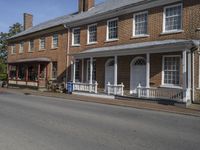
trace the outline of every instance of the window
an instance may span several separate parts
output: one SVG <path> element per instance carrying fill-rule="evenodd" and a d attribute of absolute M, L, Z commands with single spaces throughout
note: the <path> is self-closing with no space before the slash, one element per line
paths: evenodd
<path fill-rule="evenodd" d="M 57 78 L 57 62 L 52 62 L 52 78 L 55 79 Z"/>
<path fill-rule="evenodd" d="M 93 81 L 96 81 L 96 60 L 93 60 L 93 78 L 92 76 Z M 88 60 L 87 63 L 87 81 L 91 80 L 90 79 L 90 60 Z"/>
<path fill-rule="evenodd" d="M 163 74 L 164 80 L 163 78 L 164 82 L 163 80 L 164 83 L 162 84 L 167 85 L 174 85 L 178 86 L 180 83 L 180 56 L 164 56 L 163 59 Z"/>
<path fill-rule="evenodd" d="M 35 51 L 34 50 L 34 40 L 30 40 L 29 45 L 29 52 Z"/>
<path fill-rule="evenodd" d="M 78 60 L 76 60 L 76 64 L 75 67 L 76 65 L 75 72 L 75 79 L 77 82 L 80 81 L 80 61 Z"/>
<path fill-rule="evenodd" d="M 57 48 L 58 46 L 58 34 L 54 34 L 52 38 L 52 48 Z"/>
<path fill-rule="evenodd" d="M 118 38 L 118 19 L 111 19 L 113 20 L 109 20 L 107 23 L 107 40 L 114 40 Z"/>
<path fill-rule="evenodd" d="M 41 79 L 45 79 L 46 77 L 46 65 L 44 64 L 40 64 L 40 77 Z"/>
<path fill-rule="evenodd" d="M 133 23 L 133 36 L 146 35 L 147 35 L 147 29 L 148 17 L 148 13 L 146 12 L 141 12 L 143 13 L 134 14 Z"/>
<path fill-rule="evenodd" d="M 169 7 L 165 7 L 164 10 L 164 32 L 174 31 L 181 30 L 182 28 L 182 4 L 177 4 L 179 5 L 174 5 Z"/>
<path fill-rule="evenodd" d="M 23 53 L 24 51 L 24 42 L 21 42 L 19 45 L 19 53 Z"/>
<path fill-rule="evenodd" d="M 72 41 L 72 45 L 75 46 L 79 46 L 80 44 L 80 28 L 74 28 L 73 30 Z"/>
<path fill-rule="evenodd" d="M 97 25 L 96 24 L 88 26 L 88 44 L 94 43 L 97 42 Z"/>
<path fill-rule="evenodd" d="M 16 71 L 16 66 L 12 65 L 11 65 L 9 69 L 10 69 L 9 72 L 9 79 L 16 80 L 16 76 L 17 72 Z"/>
<path fill-rule="evenodd" d="M 25 81 L 26 75 L 26 69 L 24 65 L 20 64 L 18 68 L 19 69 L 18 72 L 18 80 L 20 80 Z"/>
<path fill-rule="evenodd" d="M 46 45 L 45 37 L 41 37 L 40 40 L 40 50 L 41 50 L 45 49 Z"/>
<path fill-rule="evenodd" d="M 16 54 L 16 45 L 15 44 L 11 46 L 11 54 Z"/>

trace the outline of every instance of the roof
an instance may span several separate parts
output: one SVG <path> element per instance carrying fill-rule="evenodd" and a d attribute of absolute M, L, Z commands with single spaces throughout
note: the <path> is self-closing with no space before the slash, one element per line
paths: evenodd
<path fill-rule="evenodd" d="M 145 1 L 149 1 L 147 0 L 106 0 L 106 2 L 102 3 L 99 4 L 85 12 L 79 13 L 75 13 L 59 17 L 42 23 L 32 27 L 16 35 L 11 37 L 10 39 L 11 39 L 25 35 L 29 34 L 46 29 L 60 25 L 69 23 L 71 22 L 81 20 L 79 19 L 89 18 L 92 16 L 100 14 L 117 9 L 122 7 L 127 6 L 131 4 L 135 4 L 139 2 Z"/>
<path fill-rule="evenodd" d="M 185 49 L 181 49 L 182 47 L 187 48 L 189 49 L 196 46 L 200 45 L 200 43 L 199 41 L 191 40 L 184 40 L 180 39 L 178 40 L 171 40 L 155 41 L 138 43 L 128 44 L 113 46 L 97 48 L 88 49 L 88 50 L 78 53 L 70 54 L 76 57 L 86 57 L 91 56 L 96 57 L 104 55 L 105 56 L 112 56 L 118 53 L 118 54 L 123 55 L 139 53 L 143 53 L 142 49 L 143 51 L 144 49 L 144 53 L 150 52 L 148 53 L 153 53 L 153 51 L 154 49 L 156 53 L 157 51 L 155 50 L 158 50 L 164 52 L 165 47 L 168 52 L 171 51 L 171 52 L 175 51 L 178 51 L 178 49 L 171 49 L 170 51 L 169 47 L 172 46 L 180 47 L 180 49 L 183 50 Z"/>

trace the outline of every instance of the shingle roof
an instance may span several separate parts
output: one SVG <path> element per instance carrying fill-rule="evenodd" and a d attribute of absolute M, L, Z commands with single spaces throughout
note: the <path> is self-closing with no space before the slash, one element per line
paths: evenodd
<path fill-rule="evenodd" d="M 106 2 L 99 4 L 87 11 L 82 13 L 76 13 L 63 16 L 47 21 L 32 27 L 10 38 L 11 39 L 21 36 L 29 34 L 46 29 L 60 25 L 69 23 L 75 21 L 77 21 L 81 19 L 92 17 L 92 16 L 108 12 L 114 10 L 118 9 L 119 8 L 140 2 L 145 1 L 149 1 L 147 0 L 106 0 Z"/>

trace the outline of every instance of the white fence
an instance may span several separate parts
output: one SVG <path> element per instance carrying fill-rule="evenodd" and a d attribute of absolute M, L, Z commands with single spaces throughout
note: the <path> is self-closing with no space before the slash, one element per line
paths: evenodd
<path fill-rule="evenodd" d="M 96 82 L 93 84 L 87 83 L 83 83 L 75 82 L 77 83 L 73 83 L 73 90 L 76 91 L 88 92 L 93 93 L 97 93 L 97 89 L 98 83 Z"/>
<path fill-rule="evenodd" d="M 183 101 L 184 93 L 185 92 L 181 89 L 177 89 L 161 88 L 152 88 L 138 87 L 137 89 L 137 93 L 139 98 L 151 98 L 166 99 L 179 101 Z"/>
<path fill-rule="evenodd" d="M 123 83 L 122 83 L 118 85 L 112 85 L 108 82 L 106 89 L 106 91 L 108 95 L 112 94 L 115 95 L 119 95 L 123 96 L 124 94 L 124 87 Z"/>

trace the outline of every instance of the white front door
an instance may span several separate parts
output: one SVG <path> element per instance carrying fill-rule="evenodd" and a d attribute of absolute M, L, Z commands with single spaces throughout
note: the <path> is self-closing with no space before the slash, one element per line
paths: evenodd
<path fill-rule="evenodd" d="M 143 87 L 147 86 L 146 85 L 146 63 L 145 59 L 141 58 L 139 58 L 135 60 L 131 63 L 131 77 L 130 86 L 131 90 L 130 88 L 130 93 L 133 94 L 137 93 L 137 87 L 139 84 Z"/>
<path fill-rule="evenodd" d="M 114 61 L 115 60 L 111 59 L 107 61 L 105 67 L 105 88 L 108 83 L 109 81 L 110 84 L 114 84 Z"/>

